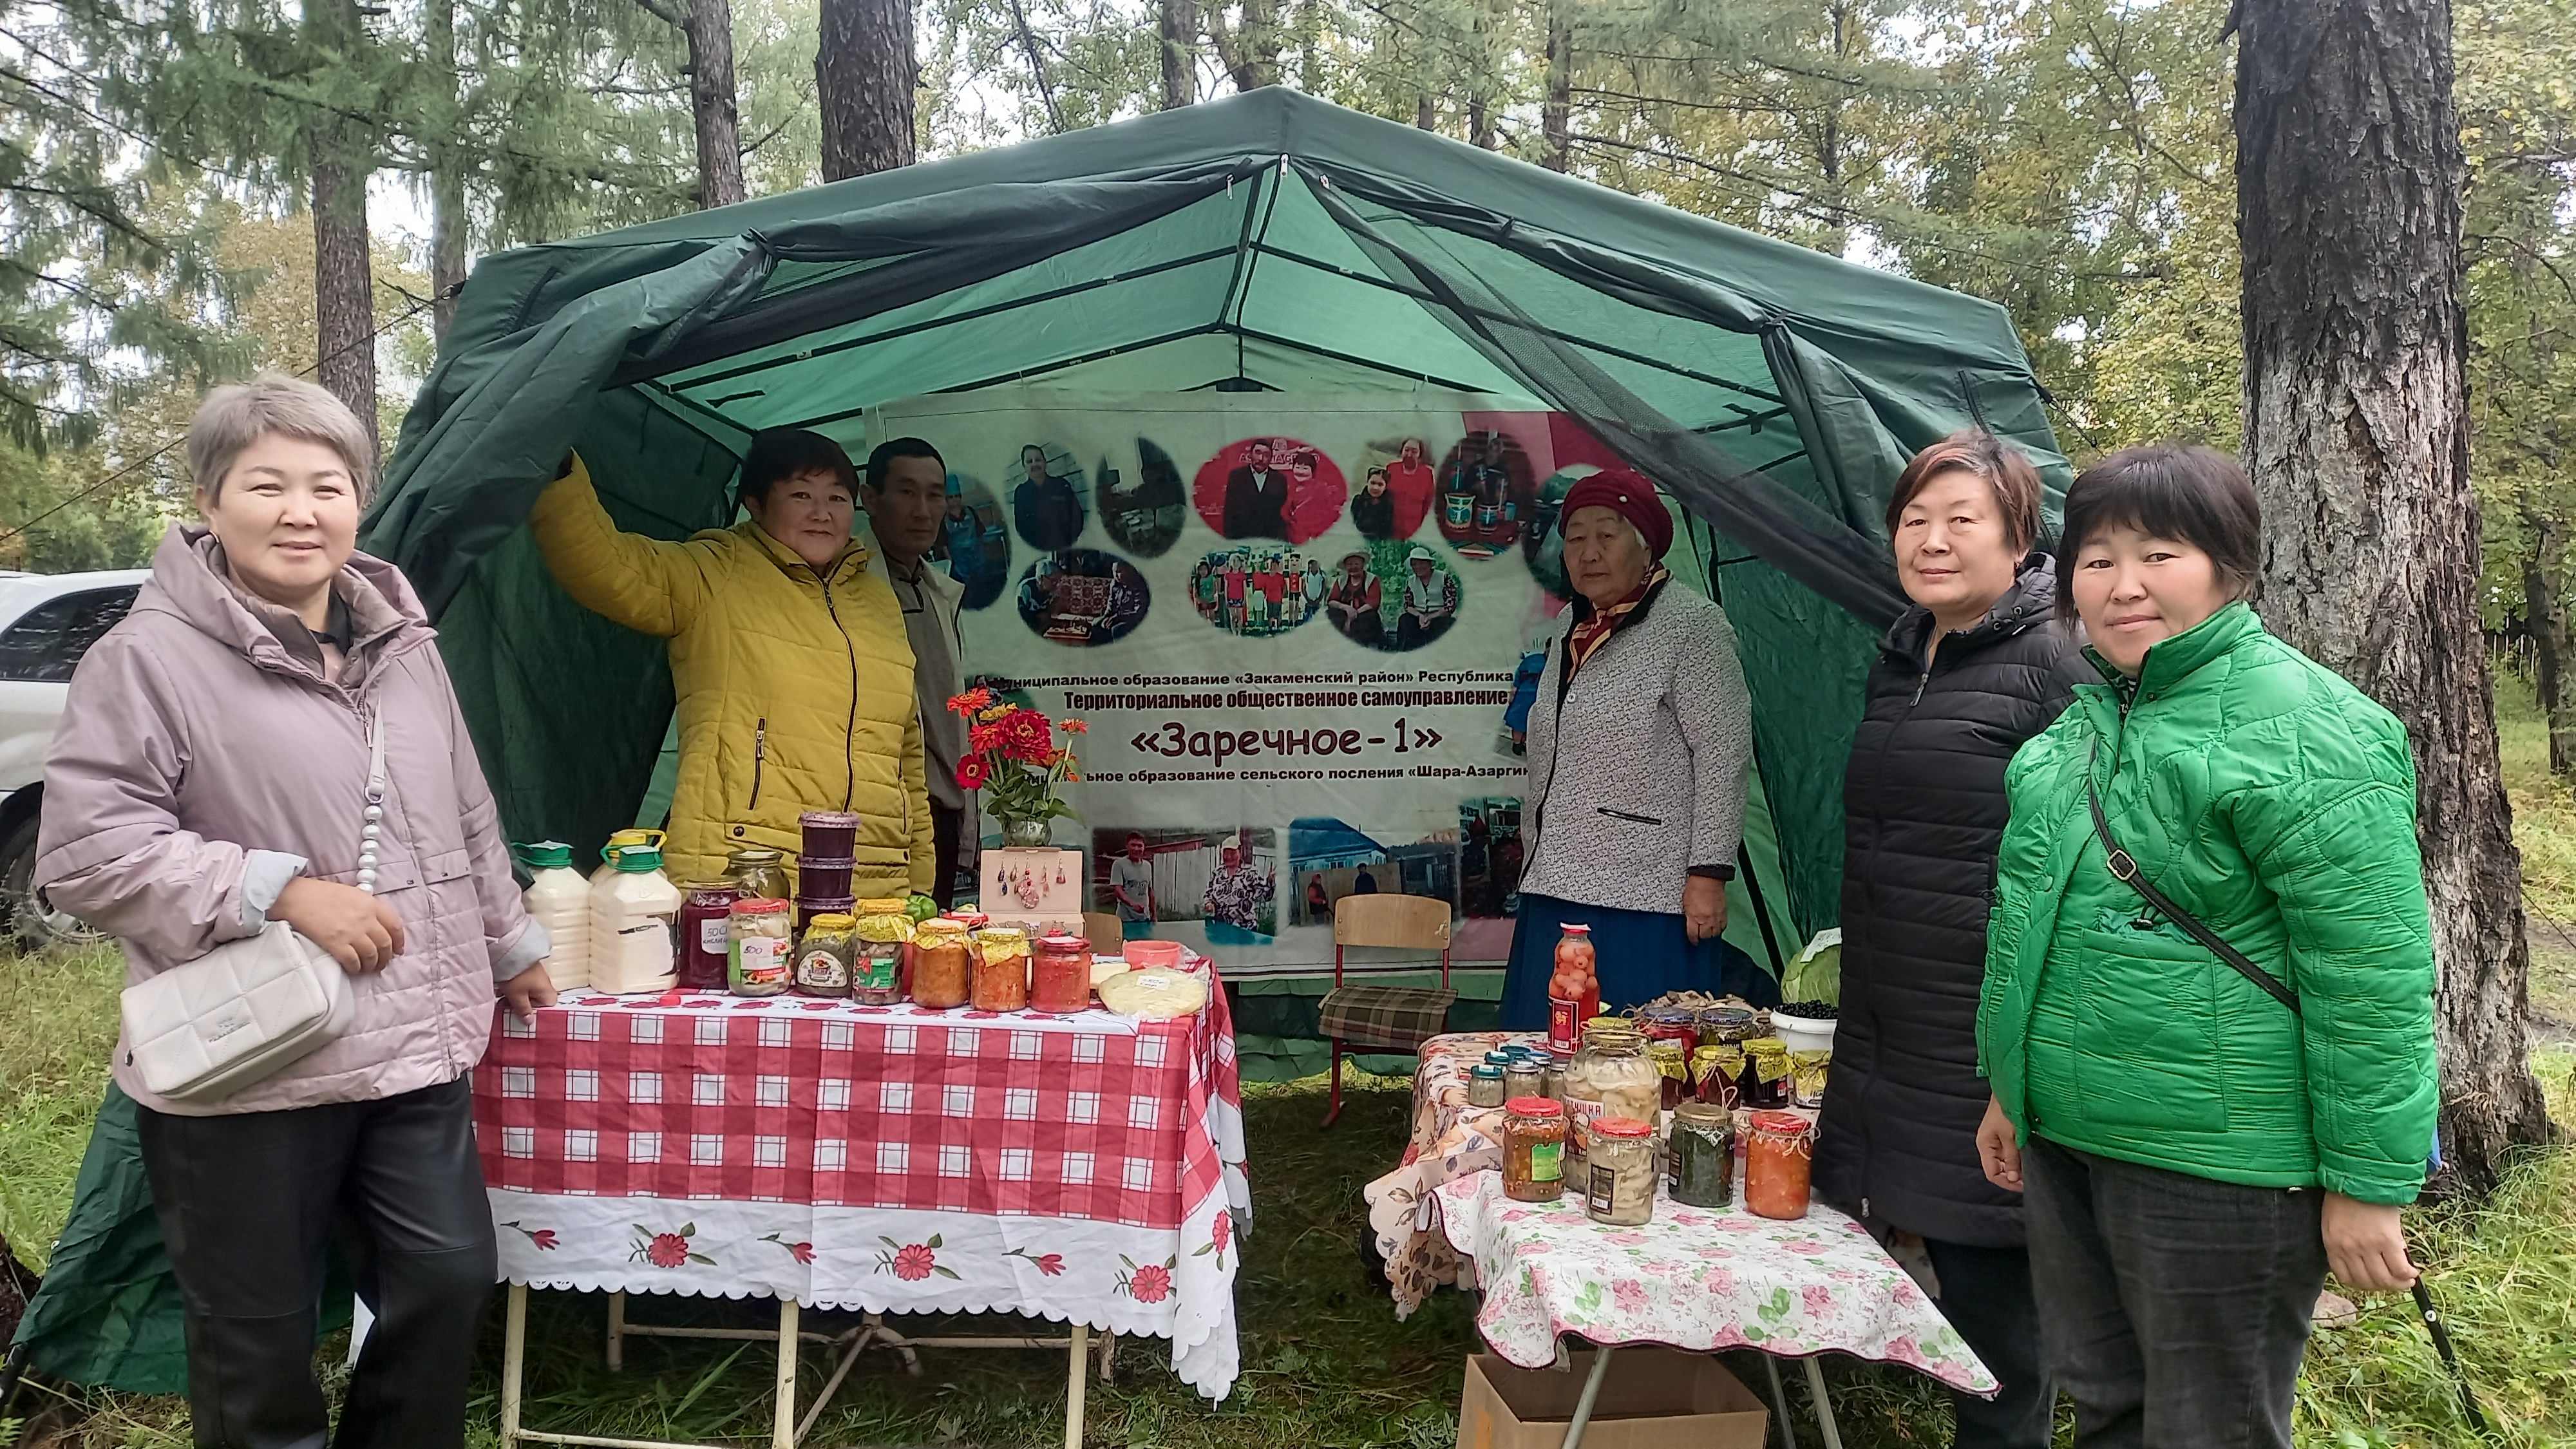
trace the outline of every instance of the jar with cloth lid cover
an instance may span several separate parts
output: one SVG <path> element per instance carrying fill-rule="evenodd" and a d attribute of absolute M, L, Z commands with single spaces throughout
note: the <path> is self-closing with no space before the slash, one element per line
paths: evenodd
<path fill-rule="evenodd" d="M 943 1010 L 966 1005 L 972 994 L 975 948 L 968 928 L 963 922 L 943 917 L 921 922 L 911 945 L 911 996 L 915 1004 L 928 1009 Z"/>
<path fill-rule="evenodd" d="M 1024 1010 L 1027 1006 L 1031 956 L 1028 934 L 1020 928 L 988 926 L 975 933 L 979 953 L 970 996 L 975 1010 L 1000 1013 Z"/>
<path fill-rule="evenodd" d="M 904 998 L 907 948 L 915 933 L 914 920 L 902 898 L 869 898 L 858 902 L 853 928 L 855 939 L 850 996 L 865 1005 L 893 1005 Z"/>

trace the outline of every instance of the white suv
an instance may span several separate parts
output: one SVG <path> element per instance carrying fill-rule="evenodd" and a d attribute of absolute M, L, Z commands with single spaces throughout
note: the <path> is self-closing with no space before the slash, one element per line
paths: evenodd
<path fill-rule="evenodd" d="M 96 938 L 75 919 L 52 910 L 33 887 L 44 765 L 75 667 L 91 644 L 125 616 L 148 569 L 45 575 L 0 571 L 0 905 L 17 940 L 28 947 Z"/>

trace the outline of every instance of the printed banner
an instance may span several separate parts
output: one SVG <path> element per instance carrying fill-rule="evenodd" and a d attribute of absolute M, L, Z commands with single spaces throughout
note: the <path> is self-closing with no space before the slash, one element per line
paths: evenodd
<path fill-rule="evenodd" d="M 926 437 L 947 462 L 950 496 L 942 558 L 966 587 L 962 673 L 1055 715 L 1088 720 L 1075 822 L 1058 822 L 1057 842 L 1089 850 L 1093 910 L 1118 913 L 1131 933 L 1178 939 L 1211 952 L 1233 979 L 1330 967 L 1332 903 L 1353 892 L 1397 892 L 1447 899 L 1461 914 L 1454 959 L 1496 961 L 1506 955 L 1521 865 L 1522 732 L 1546 641 L 1566 603 L 1554 514 L 1572 483 L 1614 460 L 1587 434 L 1555 413 L 1485 411 L 1468 395 L 1432 391 L 1343 395 L 1209 392 L 1110 397 L 1034 389 L 992 389 L 890 402 L 869 416 L 869 438 Z"/>

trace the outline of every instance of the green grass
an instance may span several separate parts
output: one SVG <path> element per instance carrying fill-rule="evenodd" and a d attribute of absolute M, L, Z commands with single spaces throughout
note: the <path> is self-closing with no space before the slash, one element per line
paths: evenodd
<path fill-rule="evenodd" d="M 1401 1151 L 1410 1102 L 1401 1079 L 1363 1080 L 1333 1133 L 1318 1132 L 1319 1083 L 1246 1089 L 1257 1218 L 1237 1284 L 1243 1372 L 1229 1401 L 1211 1406 L 1172 1376 L 1162 1342 L 1126 1340 L 1114 1385 L 1091 1385 L 1088 1444 L 1180 1448 L 1452 1445 L 1463 1360 L 1474 1344 L 1469 1301 L 1443 1292 L 1403 1324 L 1354 1253 L 1362 1185 Z M 2486 1404 L 2512 1446 L 2576 1445 L 2576 1148 L 2532 1152 L 2487 1205 L 2417 1209 L 2409 1221 Z M 113 1030 L 114 962 L 92 957 L 0 961 L 0 1200 L 10 1241 L 32 1260 L 62 1219 Z M 765 1345 L 630 1338 L 625 1372 L 610 1374 L 602 1364 L 603 1296 L 546 1292 L 532 1296 L 528 1426 L 627 1437 L 765 1441 L 771 1376 Z M 927 1352 L 917 1380 L 882 1353 L 864 1359 L 808 1442 L 821 1449 L 858 1445 L 1039 1445 L 1060 1443 L 1064 1362 L 1057 1352 Z M 2357 1329 L 2317 1337 L 2301 1392 L 2299 1441 L 2304 1447 L 2464 1444 L 2449 1383 L 2402 1296 L 2371 1300 Z M 1947 1445 L 1949 1416 L 1940 1389 L 1918 1375 L 1847 1360 L 1828 1364 L 1840 1424 L 1851 1447 Z M 188 1436 L 178 1400 L 85 1392 L 77 1449 L 181 1449 Z M 774 1322 L 764 1304 L 660 1298 L 635 1300 L 638 1319 L 760 1326 Z M 489 1315 L 475 1389 L 476 1449 L 495 1440 L 501 1315 Z M 2559 1120 L 2576 1120 L 2576 1048 L 2535 1054 Z M 819 1348 L 803 1358 L 808 1395 L 828 1368 Z M 1738 1375 L 1763 1388 L 1759 1360 L 1736 1357 Z M 1018 1332 L 1017 1319 L 984 1326 Z"/>

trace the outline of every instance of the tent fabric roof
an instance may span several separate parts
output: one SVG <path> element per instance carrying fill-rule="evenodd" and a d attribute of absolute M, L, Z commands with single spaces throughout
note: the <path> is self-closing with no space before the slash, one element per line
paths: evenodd
<path fill-rule="evenodd" d="M 2000 308 L 1278 89 L 488 258 L 473 271 L 438 362 L 407 419 L 365 542 L 406 570 L 439 617 L 447 655 L 513 830 L 585 842 L 627 822 L 658 754 L 671 691 L 658 646 L 578 610 L 547 577 L 522 526 L 535 498 L 577 444 L 621 525 L 672 538 L 728 520 L 734 469 L 753 429 L 796 424 L 862 443 L 864 409 L 899 397 L 1029 380 L 1138 393 L 1208 387 L 1461 389 L 1574 417 L 1724 537 L 1710 586 L 1727 604 L 1756 697 L 1757 744 L 1801 926 L 1830 922 L 1839 886 L 1841 759 L 1874 634 L 1902 605 L 1879 522 L 1889 487 L 1910 453 L 1973 421 L 2032 453 L 2055 497 L 2068 477 L 2016 334 Z"/>

